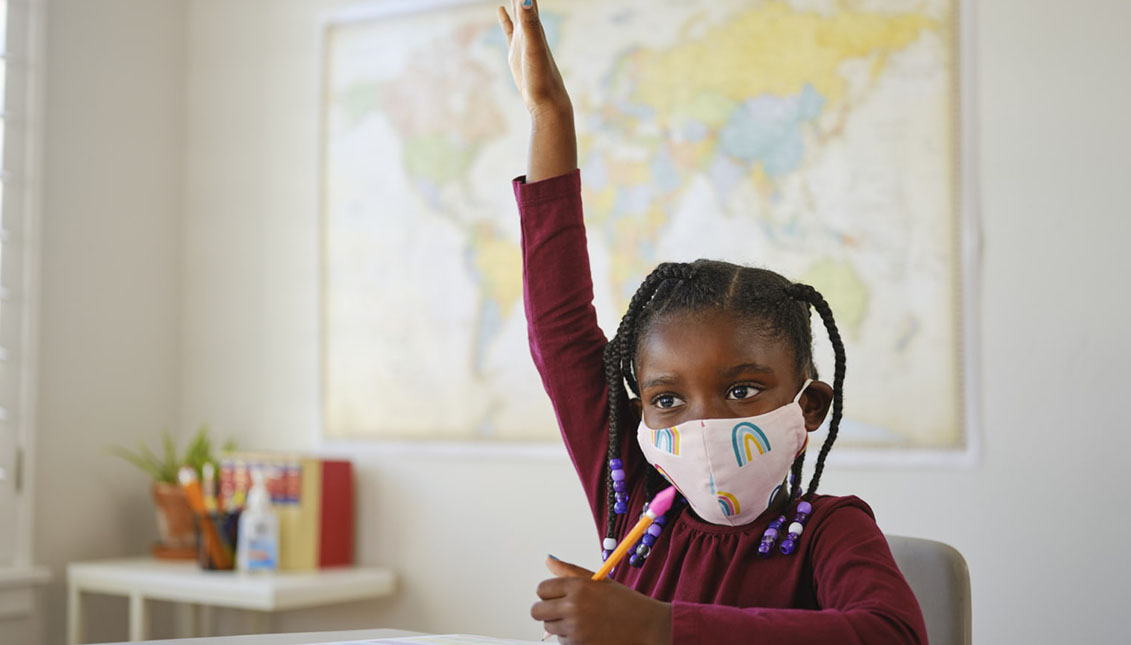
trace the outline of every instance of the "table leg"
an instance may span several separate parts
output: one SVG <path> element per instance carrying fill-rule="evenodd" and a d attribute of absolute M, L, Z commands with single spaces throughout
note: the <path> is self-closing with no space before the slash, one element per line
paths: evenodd
<path fill-rule="evenodd" d="M 263 634 L 267 633 L 268 629 L 267 613 L 262 611 L 254 610 L 249 610 L 250 618 L 250 634 Z"/>
<path fill-rule="evenodd" d="M 131 593 L 129 597 L 129 637 L 131 641 L 142 641 L 147 640 L 147 627 L 146 604 L 144 596 L 137 593 Z"/>
<path fill-rule="evenodd" d="M 201 606 L 193 603 L 184 603 L 178 607 L 180 614 L 179 618 L 180 628 L 177 638 L 193 638 L 200 635 L 200 626 L 199 628 Z"/>
<path fill-rule="evenodd" d="M 67 641 L 69 645 L 77 645 L 81 642 L 82 636 L 82 620 L 81 591 L 75 584 L 68 584 L 68 591 L 67 614 Z"/>
<path fill-rule="evenodd" d="M 212 636 L 213 613 L 213 609 L 211 605 L 200 605 L 200 624 L 197 636 L 206 637 Z"/>

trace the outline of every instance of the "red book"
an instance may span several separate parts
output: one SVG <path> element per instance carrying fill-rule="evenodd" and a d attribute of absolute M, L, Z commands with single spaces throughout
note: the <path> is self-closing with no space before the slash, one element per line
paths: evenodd
<path fill-rule="evenodd" d="M 352 464 L 348 461 L 321 461 L 322 494 L 320 508 L 319 554 L 318 567 L 344 566 L 353 564 L 354 508 L 354 496 L 352 470 Z"/>

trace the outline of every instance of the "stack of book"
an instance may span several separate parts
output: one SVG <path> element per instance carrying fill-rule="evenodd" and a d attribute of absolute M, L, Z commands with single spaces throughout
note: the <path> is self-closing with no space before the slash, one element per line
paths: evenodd
<path fill-rule="evenodd" d="M 349 461 L 324 459 L 294 454 L 276 453 L 231 453 L 220 460 L 218 504 L 222 510 L 230 511 L 242 508 L 251 484 L 251 471 L 262 468 L 274 508 L 279 518 L 279 568 L 285 570 L 308 570 L 353 564 L 354 500 L 352 466 Z"/>

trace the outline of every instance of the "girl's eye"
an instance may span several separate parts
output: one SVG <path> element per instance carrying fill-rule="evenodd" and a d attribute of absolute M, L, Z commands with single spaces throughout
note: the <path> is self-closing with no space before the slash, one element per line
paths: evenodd
<path fill-rule="evenodd" d="M 759 391 L 756 387 L 749 385 L 737 385 L 732 387 L 728 393 L 728 399 L 737 400 L 742 400 L 756 395 Z"/>
<path fill-rule="evenodd" d="M 653 400 L 653 404 L 657 407 L 663 409 L 670 409 L 676 406 L 683 401 L 676 396 L 668 394 L 664 394 L 656 397 Z"/>

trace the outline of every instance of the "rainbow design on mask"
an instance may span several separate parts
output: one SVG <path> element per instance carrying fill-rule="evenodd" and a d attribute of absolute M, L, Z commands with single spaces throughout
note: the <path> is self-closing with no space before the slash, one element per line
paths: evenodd
<path fill-rule="evenodd" d="M 730 517 L 740 513 L 740 507 L 738 501 L 735 496 L 730 493 L 723 491 L 717 491 L 717 499 L 723 513 L 726 517 Z"/>
<path fill-rule="evenodd" d="M 683 495 L 682 491 L 679 487 L 662 467 L 658 465 L 653 466 L 660 475 L 682 495 Z"/>
<path fill-rule="evenodd" d="M 656 448 L 677 456 L 679 455 L 680 443 L 680 436 L 678 430 L 674 427 L 657 430 L 651 430 L 651 435 L 652 443 Z"/>
<path fill-rule="evenodd" d="M 757 426 L 747 422 L 743 422 L 736 425 L 732 431 L 732 444 L 739 468 L 753 459 L 755 450 L 759 456 L 771 451 L 771 447 L 767 437 Z"/>

